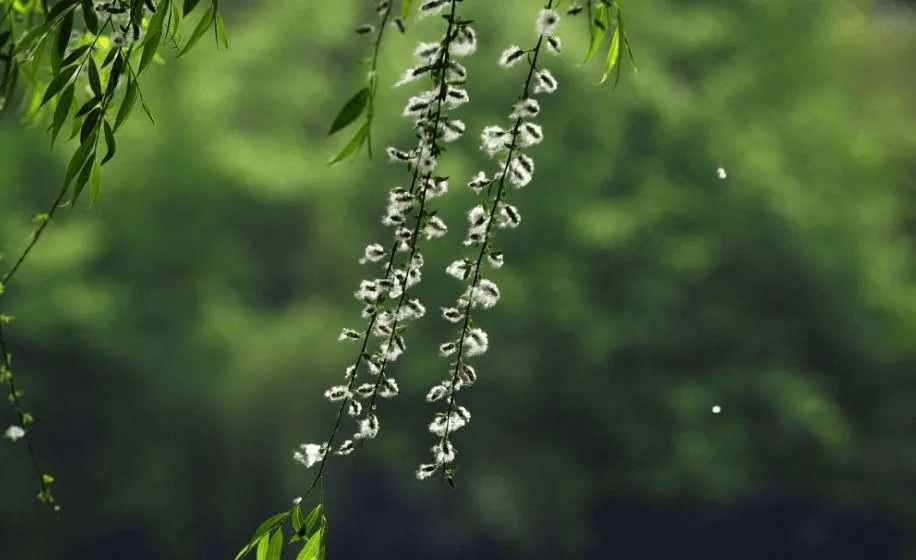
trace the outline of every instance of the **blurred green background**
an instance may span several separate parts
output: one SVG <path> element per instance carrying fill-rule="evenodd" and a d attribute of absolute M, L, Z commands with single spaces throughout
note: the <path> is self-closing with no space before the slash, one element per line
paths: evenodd
<path fill-rule="evenodd" d="M 434 441 L 425 428 L 435 410 L 422 395 L 447 372 L 435 349 L 452 331 L 434 312 L 406 332 L 409 351 L 394 369 L 402 395 L 382 404 L 380 438 L 329 469 L 325 486 L 332 558 L 700 558 L 916 558 L 916 390 L 916 24 L 913 2 L 850 0 L 646 0 L 621 2 L 640 72 L 625 71 L 617 90 L 597 86 L 600 62 L 579 69 L 587 38 L 583 17 L 562 19 L 565 54 L 545 62 L 560 82 L 558 93 L 541 99 L 545 142 L 530 151 L 538 166 L 532 185 L 510 195 L 524 217 L 521 227 L 496 238 L 507 265 L 492 274 L 504 293 L 499 306 L 478 316 L 492 347 L 478 362 L 479 383 L 462 394 L 475 419 L 455 437 L 461 467 L 456 490 L 412 475 Z M 55 525 L 39 502 L 24 445 L 0 441 L 0 559 L 231 559 L 259 522 L 301 494 L 313 474 L 290 460 L 296 445 L 325 438 L 336 410 L 320 394 L 340 379 L 354 348 L 334 342 L 341 327 L 361 325 L 352 291 L 369 273 L 357 263 L 364 246 L 389 235 L 379 222 L 388 187 L 405 182 L 405 172 L 382 157 L 331 167 L 324 165 L 347 138 L 324 136 L 333 114 L 363 83 L 370 43 L 352 30 L 371 18 L 371 2 L 222 1 L 231 50 L 217 52 L 211 40 L 145 75 L 141 87 L 158 120 L 155 128 L 137 111 L 118 139 L 118 155 L 104 170 L 102 196 L 93 207 L 61 212 L 3 298 L 3 311 L 18 318 L 7 331 L 41 459 L 53 475 L 63 518 Z M 452 300 L 461 285 L 442 271 L 461 248 L 465 212 L 475 198 L 463 185 L 480 168 L 493 171 L 476 146 L 481 127 L 503 122 L 523 83 L 524 69 L 499 70 L 495 58 L 508 44 L 531 45 L 540 1 L 460 3 L 459 13 L 475 20 L 481 49 L 467 60 L 471 103 L 456 111 L 470 131 L 442 162 L 453 189 L 436 203 L 452 232 L 427 246 L 427 268 L 417 294 L 431 310 Z M 6 267 L 27 241 L 31 218 L 56 196 L 72 144 L 49 151 L 47 136 L 8 117 L 0 121 L 0 247 Z M 419 84 L 392 91 L 417 40 L 437 40 L 442 24 L 434 18 L 385 37 L 374 148 L 411 145 L 413 135 L 399 111 Z"/>

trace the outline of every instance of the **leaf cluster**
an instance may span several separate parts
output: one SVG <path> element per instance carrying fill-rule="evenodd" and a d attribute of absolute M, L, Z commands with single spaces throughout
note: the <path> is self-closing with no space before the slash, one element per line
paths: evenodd
<path fill-rule="evenodd" d="M 265 520 L 256 530 L 246 546 L 240 550 L 234 560 L 239 560 L 247 556 L 250 552 L 255 551 L 257 560 L 279 560 L 282 556 L 284 546 L 291 545 L 296 542 L 304 542 L 295 560 L 324 560 L 326 550 L 327 520 L 323 512 L 323 506 L 319 503 L 306 516 L 301 508 L 301 503 L 297 503 L 290 511 L 278 513 Z M 291 523 L 293 535 L 288 542 L 284 540 L 283 526 L 288 519 Z"/>

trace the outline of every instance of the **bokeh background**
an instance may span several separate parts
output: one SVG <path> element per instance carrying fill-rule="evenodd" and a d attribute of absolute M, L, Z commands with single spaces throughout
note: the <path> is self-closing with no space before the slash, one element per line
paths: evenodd
<path fill-rule="evenodd" d="M 598 85 L 600 60 L 579 68 L 587 39 L 584 17 L 562 19 L 565 54 L 546 63 L 561 82 L 557 93 L 541 100 L 545 142 L 535 148 L 536 180 L 511 198 L 523 214 L 522 226 L 496 238 L 508 264 L 492 274 L 504 293 L 499 306 L 478 316 L 492 347 L 478 362 L 479 383 L 461 395 L 475 419 L 455 437 L 460 463 L 457 489 L 412 475 L 433 442 L 425 427 L 436 409 L 422 399 L 446 370 L 435 349 L 452 331 L 434 312 L 407 332 L 409 351 L 393 370 L 403 392 L 381 408 L 382 435 L 352 457 L 330 463 L 325 486 L 330 558 L 730 558 L 916 558 L 916 221 L 916 5 L 910 0 L 645 0 L 621 3 L 640 72 L 625 71 L 617 90 Z M 301 494 L 313 474 L 290 460 L 297 444 L 325 438 L 336 410 L 320 394 L 340 379 L 354 348 L 334 342 L 341 327 L 361 325 L 352 291 L 367 273 L 357 262 L 365 245 L 387 236 L 379 221 L 388 187 L 404 182 L 404 170 L 379 157 L 326 167 L 346 137 L 325 137 L 331 116 L 363 82 L 370 42 L 352 31 L 371 17 L 371 2 L 222 1 L 231 50 L 216 50 L 211 40 L 147 73 L 140 85 L 158 120 L 153 127 L 138 109 L 119 137 L 117 157 L 104 169 L 102 198 L 59 215 L 3 298 L 3 311 L 18 318 L 7 331 L 42 462 L 53 475 L 62 518 L 54 524 L 40 503 L 23 444 L 0 441 L 0 559 L 221 559 L 233 557 L 258 523 Z M 540 1 L 462 2 L 459 13 L 475 20 L 481 50 L 467 61 L 471 102 L 457 111 L 470 131 L 443 162 L 454 186 L 438 207 L 453 231 L 427 247 L 427 270 L 416 294 L 432 309 L 453 299 L 461 285 L 441 271 L 461 249 L 463 214 L 475 198 L 462 184 L 488 161 L 475 149 L 481 126 L 502 122 L 520 90 L 524 69 L 499 70 L 495 57 L 509 44 L 531 45 Z M 8 116 L 0 121 L 0 246 L 6 266 L 26 243 L 31 220 L 56 195 L 72 145 L 48 149 L 47 135 Z M 417 40 L 436 40 L 441 22 L 431 19 L 385 38 L 374 148 L 410 144 L 413 137 L 399 110 L 419 85 L 392 90 Z"/>

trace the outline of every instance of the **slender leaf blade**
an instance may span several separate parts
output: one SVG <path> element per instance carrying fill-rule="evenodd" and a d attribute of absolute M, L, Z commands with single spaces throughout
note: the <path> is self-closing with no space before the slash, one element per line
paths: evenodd
<path fill-rule="evenodd" d="M 266 560 L 280 560 L 284 543 L 282 527 L 276 530 L 272 535 L 270 539 Z"/>
<path fill-rule="evenodd" d="M 98 25 L 98 18 L 91 0 L 80 0 L 83 17 L 87 29 L 94 35 L 98 35 L 99 30 Z"/>
<path fill-rule="evenodd" d="M 607 79 L 615 65 L 618 63 L 620 52 L 620 30 L 619 25 L 615 30 L 610 46 L 608 50 L 603 73 L 600 83 L 604 83 Z"/>
<path fill-rule="evenodd" d="M 346 102 L 335 118 L 327 135 L 331 135 L 355 121 L 362 113 L 367 105 L 371 95 L 371 91 L 369 87 L 365 87 L 360 90 Z"/>
<path fill-rule="evenodd" d="M 153 31 L 150 35 L 147 36 L 147 40 L 144 45 L 138 69 L 138 74 L 142 73 L 153 59 L 161 42 L 162 34 L 161 29 Z"/>
<path fill-rule="evenodd" d="M 62 59 L 69 43 L 71 32 L 73 27 L 74 17 L 74 13 L 71 9 L 64 17 L 58 29 L 56 48 L 57 55 Z"/>
<path fill-rule="evenodd" d="M 296 560 L 312 560 L 316 558 L 320 548 L 323 534 L 323 528 L 319 528 L 309 539 L 298 554 Z"/>
<path fill-rule="evenodd" d="M 95 98 L 91 98 L 79 108 L 74 117 L 80 117 L 89 113 L 93 109 L 99 105 L 101 99 Z"/>
<path fill-rule="evenodd" d="M 131 112 L 137 96 L 137 84 L 133 79 L 129 79 L 126 91 L 119 108 L 115 121 L 114 130 L 117 131 L 122 125 Z"/>
<path fill-rule="evenodd" d="M 297 504 L 292 513 L 291 517 L 291 521 L 294 532 L 298 534 L 305 524 L 305 519 L 302 512 L 301 508 L 301 504 Z"/>
<path fill-rule="evenodd" d="M 305 520 L 305 532 L 307 533 L 311 532 L 311 531 L 322 512 L 322 506 L 320 503 L 314 507 Z"/>
<path fill-rule="evenodd" d="M 125 61 L 120 49 L 117 49 L 117 53 L 113 61 L 109 74 L 109 78 L 106 90 L 109 95 L 113 95 L 114 92 L 120 79 L 125 66 Z"/>
<path fill-rule="evenodd" d="M 120 49 L 111 49 L 104 59 L 102 64 L 102 68 L 104 68 L 112 63 L 116 56 L 120 54 Z"/>
<path fill-rule="evenodd" d="M 91 55 L 89 58 L 88 73 L 90 86 L 93 92 L 96 97 L 102 97 L 102 87 L 99 72 L 94 59 Z"/>
<path fill-rule="evenodd" d="M 70 83 L 63 91 L 58 101 L 53 118 L 51 132 L 52 130 L 51 145 L 52 147 L 59 132 L 65 122 L 73 103 L 74 91 L 74 84 Z"/>
<path fill-rule="evenodd" d="M 44 59 L 44 53 L 47 45 L 50 41 L 50 35 L 46 35 L 41 38 L 36 46 L 32 55 L 31 66 L 33 76 L 38 72 Z"/>
<path fill-rule="evenodd" d="M 332 160 L 328 162 L 328 165 L 332 165 L 339 162 L 357 152 L 357 151 L 367 139 L 369 128 L 369 124 L 365 123 L 339 153 Z"/>
<path fill-rule="evenodd" d="M 13 54 L 17 55 L 32 46 L 41 36 L 46 35 L 49 29 L 48 24 L 44 24 L 37 27 L 28 32 L 19 42 L 14 49 Z"/>
<path fill-rule="evenodd" d="M 223 19 L 220 15 L 216 15 L 216 21 L 217 27 L 216 27 L 218 39 L 223 43 L 224 47 L 228 50 L 229 46 L 228 41 L 228 36 Z"/>
<path fill-rule="evenodd" d="M 92 164 L 91 179 L 90 201 L 93 205 L 96 202 L 100 193 L 100 165 L 93 157 Z"/>
<path fill-rule="evenodd" d="M 45 20 L 46 23 L 50 22 L 57 18 L 63 11 L 79 3 L 80 0 L 63 0 L 56 4 L 49 10 Z"/>
<path fill-rule="evenodd" d="M 100 163 L 103 165 L 115 155 L 116 149 L 116 145 L 114 135 L 111 126 L 106 119 L 104 122 L 104 136 L 107 148 L 106 154 Z"/>
<path fill-rule="evenodd" d="M 200 0 L 184 0 L 183 5 L 183 13 L 185 17 L 196 7 Z"/>
<path fill-rule="evenodd" d="M 179 52 L 178 57 L 182 56 L 190 50 L 201 38 L 213 21 L 214 17 L 214 10 L 212 4 L 210 7 L 198 23 L 191 36 L 181 51 Z"/>
<path fill-rule="evenodd" d="M 65 87 L 69 83 L 76 73 L 78 67 L 75 65 L 62 69 L 60 73 L 53 79 L 46 89 L 40 105 L 38 106 L 42 106 Z"/>
<path fill-rule="evenodd" d="M 269 533 L 262 536 L 259 540 L 257 545 L 256 554 L 256 560 L 267 560 L 267 555 L 269 550 L 270 542 L 270 535 Z"/>
<path fill-rule="evenodd" d="M 81 127 L 80 134 L 80 141 L 82 142 L 88 137 L 90 133 L 96 132 L 98 129 L 97 125 L 102 113 L 101 108 L 97 108 L 87 114 Z"/>
<path fill-rule="evenodd" d="M 89 157 L 85 163 L 73 186 L 74 188 L 73 194 L 69 202 L 71 206 L 76 203 L 76 202 L 88 181 L 94 164 L 95 155 L 94 150 L 90 152 Z"/>
<path fill-rule="evenodd" d="M 287 511 L 276 514 L 272 516 L 260 524 L 254 533 L 248 544 L 237 554 L 235 560 L 239 560 L 243 556 L 250 551 L 261 538 L 276 526 L 284 521 L 291 513 Z"/>
<path fill-rule="evenodd" d="M 597 51 L 603 41 L 607 30 L 610 24 L 610 19 L 608 7 L 602 3 L 598 7 L 590 28 L 590 44 L 585 58 L 582 63 L 583 64 L 589 60 Z"/>
<path fill-rule="evenodd" d="M 74 62 L 90 48 L 90 45 L 85 45 L 78 47 L 72 51 L 62 60 L 61 64 L 62 68 L 68 66 Z"/>

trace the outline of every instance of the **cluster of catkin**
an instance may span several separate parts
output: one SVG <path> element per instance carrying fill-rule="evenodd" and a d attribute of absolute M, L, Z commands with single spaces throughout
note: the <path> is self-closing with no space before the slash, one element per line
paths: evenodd
<path fill-rule="evenodd" d="M 447 193 L 448 180 L 435 174 L 443 144 L 458 140 L 465 133 L 465 124 L 450 113 L 468 102 L 467 71 L 458 60 L 476 52 L 477 40 L 473 28 L 456 13 L 460 0 L 428 0 L 417 7 L 420 18 L 444 13 L 444 33 L 438 42 L 421 42 L 414 51 L 415 64 L 404 72 L 396 87 L 420 81 L 432 84 L 430 88 L 409 98 L 402 114 L 412 120 L 418 142 L 409 149 L 390 147 L 386 150 L 391 161 L 406 166 L 410 182 L 390 188 L 382 223 L 393 231 L 389 242 L 368 245 L 359 263 L 380 268 L 377 277 L 362 280 L 354 296 L 364 305 L 361 315 L 366 324 L 360 329 L 344 328 L 338 339 L 361 345 L 353 364 L 346 368 L 343 383 L 326 390 L 325 397 L 340 404 L 337 425 L 326 443 L 301 445 L 294 458 L 308 467 L 324 461 L 328 453 L 347 455 L 361 442 L 379 434 L 376 399 L 396 396 L 399 389 L 389 367 L 406 351 L 405 331 L 408 323 L 424 316 L 427 307 L 410 293 L 421 280 L 424 264 L 421 243 L 445 236 L 448 227 L 434 212 L 432 200 Z M 516 228 L 522 220 L 518 209 L 507 201 L 510 191 L 529 185 L 534 173 L 534 160 L 523 151 L 543 140 L 543 130 L 535 121 L 541 109 L 535 95 L 555 92 L 558 82 L 548 70 L 537 65 L 542 49 L 558 54 L 562 45 L 554 33 L 560 19 L 549 3 L 538 15 L 536 45 L 527 49 L 513 45 L 504 50 L 497 61 L 502 68 L 512 68 L 526 60 L 528 70 L 519 102 L 512 107 L 506 126 L 491 125 L 482 129 L 480 150 L 497 163 L 490 173 L 481 169 L 466 185 L 478 195 L 478 201 L 467 213 L 467 232 L 463 243 L 471 256 L 451 262 L 444 271 L 464 284 L 454 304 L 440 309 L 443 319 L 455 325 L 455 336 L 439 345 L 439 355 L 448 360 L 447 375 L 427 392 L 426 401 L 444 403 L 428 427 L 437 440 L 432 447 L 432 461 L 420 465 L 415 475 L 423 480 L 453 463 L 457 453 L 450 436 L 470 421 L 470 412 L 457 402 L 458 391 L 475 383 L 478 373 L 468 360 L 487 351 L 490 339 L 484 330 L 474 325 L 474 310 L 492 308 L 501 297 L 497 284 L 485 276 L 484 262 L 491 270 L 503 266 L 504 256 L 493 245 L 495 229 Z M 356 420 L 357 429 L 351 437 L 336 445 L 333 440 L 344 412 Z M 377 11 L 386 16 L 392 5 L 388 0 L 377 1 Z"/>

